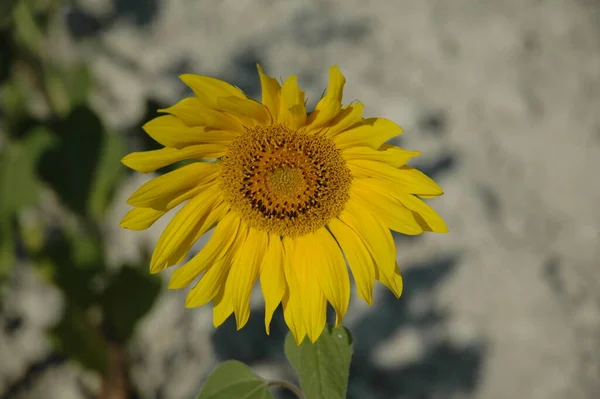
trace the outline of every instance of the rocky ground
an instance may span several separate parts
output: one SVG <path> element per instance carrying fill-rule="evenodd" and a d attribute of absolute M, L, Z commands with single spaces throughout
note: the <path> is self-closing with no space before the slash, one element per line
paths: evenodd
<path fill-rule="evenodd" d="M 367 115 L 390 117 L 405 128 L 400 144 L 425 154 L 416 164 L 442 184 L 447 194 L 432 203 L 448 222 L 451 234 L 398 239 L 398 262 L 404 270 L 406 291 L 399 302 L 381 290 L 372 309 L 354 300 L 347 323 L 357 339 L 349 397 L 370 399 L 409 398 L 467 398 L 588 399 L 600 397 L 600 187 L 597 176 L 600 166 L 600 4 L 594 0 L 455 0 L 451 2 L 439 0 L 323 0 L 301 1 L 247 0 L 197 1 L 85 0 L 78 9 L 65 10 L 65 18 L 77 37 L 76 54 L 90 59 L 98 82 L 93 104 L 113 128 L 128 132 L 135 146 L 140 125 L 155 104 L 171 104 L 185 92 L 176 75 L 191 71 L 231 80 L 251 95 L 260 95 L 255 65 L 259 61 L 269 74 L 279 77 L 297 73 L 312 105 L 326 86 L 328 66 L 338 63 L 347 78 L 345 101 L 362 100 Z M 271 338 L 264 337 L 259 297 L 249 327 L 238 333 L 230 322 L 213 332 L 210 309 L 184 310 L 184 292 L 164 292 L 151 313 L 142 321 L 130 350 L 132 379 L 143 399 L 185 399 L 193 397 L 199 382 L 219 359 L 237 357 L 252 364 L 261 375 L 287 377 L 280 349 L 285 331 L 280 317 Z M 42 331 L 60 315 L 61 297 L 24 266 L 13 278 L 0 333 L 0 398 L 80 399 L 92 396 L 99 388 L 98 376 L 83 372 L 76 364 L 54 361 Z M 116 222 L 125 212 L 124 200 L 142 178 L 124 185 L 105 228 L 113 245 L 106 249 L 114 263 L 135 258 L 156 239 L 164 223 L 145 234 L 119 230 Z"/>

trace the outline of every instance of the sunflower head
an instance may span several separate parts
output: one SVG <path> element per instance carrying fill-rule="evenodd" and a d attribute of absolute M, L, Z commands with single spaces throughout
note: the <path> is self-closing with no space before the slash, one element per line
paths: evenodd
<path fill-rule="evenodd" d="M 314 342 L 324 329 L 327 303 L 335 309 L 337 324 L 341 323 L 348 306 L 350 291 L 349 271 L 353 274 L 359 296 L 371 305 L 374 282 L 379 280 L 399 298 L 402 290 L 402 281 L 396 261 L 395 245 L 390 231 L 413 235 L 426 231 L 447 232 L 446 224 L 422 199 L 441 195 L 443 190 L 423 173 L 405 164 L 420 153 L 385 144 L 403 131 L 397 124 L 384 118 L 363 118 L 363 104 L 356 103 L 343 107 L 341 101 L 345 79 L 336 65 L 331 68 L 327 91 L 310 114 L 306 112 L 304 92 L 299 89 L 296 76 L 290 77 L 281 85 L 258 66 L 262 90 L 262 103 L 252 100 L 236 87 L 217 79 L 198 75 L 184 75 L 180 78 L 194 91 L 195 97 L 183 99 L 144 126 L 145 132 L 164 147 L 160 150 L 131 153 L 122 159 L 125 165 L 144 174 L 180 161 L 195 161 L 148 181 L 127 200 L 134 207 L 123 219 L 120 226 L 133 230 L 145 230 L 166 213 L 183 203 L 163 232 L 153 252 L 150 269 L 154 273 L 183 262 L 171 276 L 169 288 L 183 288 L 196 281 L 186 300 L 187 307 L 202 306 L 212 301 L 215 328 L 234 313 L 238 329 L 247 323 L 250 313 L 250 295 L 253 286 L 259 279 L 265 302 L 265 326 L 268 334 L 273 311 L 281 304 L 285 320 L 298 344 L 307 336 Z M 189 259 L 188 254 L 193 243 L 210 230 L 211 236 L 204 248 Z"/>

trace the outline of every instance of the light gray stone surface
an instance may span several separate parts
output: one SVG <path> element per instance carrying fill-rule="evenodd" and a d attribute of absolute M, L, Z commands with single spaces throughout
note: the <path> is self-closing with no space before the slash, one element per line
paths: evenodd
<path fill-rule="evenodd" d="M 159 2 L 152 20 L 144 24 L 146 15 L 130 13 L 99 0 L 90 2 L 89 10 L 106 15 L 116 11 L 121 16 L 92 40 L 83 40 L 76 49 L 90 59 L 98 84 L 92 103 L 115 129 L 129 129 L 144 117 L 147 97 L 168 105 L 186 92 L 175 76 L 186 71 L 226 78 L 255 96 L 260 93 L 254 64 L 259 61 L 272 76 L 298 75 L 312 105 L 326 86 L 328 66 L 338 63 L 347 79 L 345 102 L 358 99 L 365 104 L 365 115 L 390 117 L 405 128 L 400 144 L 424 153 L 416 163 L 439 181 L 447 194 L 431 203 L 448 222 L 451 232 L 446 235 L 429 235 L 416 239 L 398 238 L 398 261 L 405 271 L 405 295 L 397 302 L 381 290 L 372 309 L 354 300 L 346 322 L 358 341 L 350 393 L 353 398 L 520 398 L 537 399 L 594 398 L 600 397 L 600 187 L 597 176 L 600 166 L 600 5 L 595 1 L 557 0 L 540 1 L 346 0 L 282 1 L 264 0 L 188 1 Z M 263 336 L 259 299 L 248 329 L 236 333 L 230 323 L 214 333 L 209 309 L 184 310 L 184 292 L 166 292 L 140 326 L 130 352 L 134 360 L 130 374 L 142 398 L 191 398 L 199 382 L 219 357 L 238 355 L 269 376 L 290 376 L 277 351 L 284 329 L 269 340 Z M 138 249 L 156 240 L 164 223 L 146 233 L 125 232 L 114 226 L 127 209 L 118 204 L 107 223 L 112 263 L 139 256 Z M 23 350 L 21 360 L 0 366 L 0 380 L 5 388 L 34 356 Z M 43 377 L 31 382 L 31 398 L 67 398 L 68 383 L 40 391 L 36 384 L 45 384 Z M 123 188 L 118 198 L 123 199 L 140 183 L 137 177 Z M 14 295 L 30 295 L 37 306 L 50 306 L 34 292 L 26 294 L 15 291 Z M 0 335 L 0 349 L 10 340 Z M 138 5 L 148 11 L 153 3 Z"/>

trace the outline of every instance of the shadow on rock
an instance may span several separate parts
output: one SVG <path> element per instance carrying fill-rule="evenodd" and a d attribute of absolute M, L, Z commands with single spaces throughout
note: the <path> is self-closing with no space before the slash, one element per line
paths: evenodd
<path fill-rule="evenodd" d="M 265 70 L 265 61 L 257 45 L 243 48 L 232 57 L 231 68 L 227 70 L 224 74 L 217 77 L 238 87 L 248 96 L 252 98 L 260 98 L 261 94 L 261 89 L 260 80 L 258 79 L 257 64 L 261 64 Z"/>
<path fill-rule="evenodd" d="M 436 302 L 436 292 L 444 280 L 455 270 L 458 258 L 452 255 L 408 267 L 403 273 L 405 289 L 399 301 L 391 293 L 387 293 L 384 299 L 374 306 L 373 310 L 360 319 L 352 329 L 355 340 L 355 353 L 353 357 L 348 398 L 360 398 L 385 399 L 397 397 L 408 398 L 447 398 L 458 393 L 469 394 L 476 388 L 482 366 L 485 346 L 479 341 L 465 344 L 453 344 L 443 333 L 448 316 L 447 311 L 440 308 Z M 373 358 L 373 354 L 384 345 L 393 351 L 390 341 L 408 331 L 416 331 L 421 343 L 422 349 L 417 356 L 407 360 L 399 359 L 397 364 L 381 366 Z"/>
<path fill-rule="evenodd" d="M 455 168 L 458 161 L 456 155 L 452 153 L 444 153 L 439 156 L 435 159 L 428 162 L 424 162 L 418 159 L 413 163 L 413 166 L 420 170 L 426 175 L 431 178 L 437 181 L 441 175 L 445 174 L 451 171 Z"/>
<path fill-rule="evenodd" d="M 113 0 L 115 12 L 118 16 L 126 18 L 133 23 L 139 26 L 144 26 L 150 24 L 158 14 L 160 10 L 161 2 L 158 0 Z"/>
<path fill-rule="evenodd" d="M 74 37 L 79 38 L 92 37 L 100 34 L 108 29 L 118 20 L 125 19 L 131 23 L 141 27 L 146 26 L 153 22 L 160 11 L 160 0 L 113 0 L 113 11 L 104 15 L 97 15 L 80 6 L 74 5 L 65 8 L 65 22 L 71 33 Z"/>

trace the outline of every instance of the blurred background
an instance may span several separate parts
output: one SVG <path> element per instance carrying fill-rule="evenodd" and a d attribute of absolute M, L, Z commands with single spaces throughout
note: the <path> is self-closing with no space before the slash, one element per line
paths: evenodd
<path fill-rule="evenodd" d="M 398 144 L 425 154 L 413 163 L 439 182 L 447 194 L 430 202 L 448 222 L 450 234 L 395 238 L 406 289 L 399 301 L 382 288 L 371 308 L 353 298 L 345 323 L 354 333 L 355 347 L 348 398 L 357 399 L 500 398 L 549 399 L 600 398 L 600 105 L 600 3 L 596 0 L 304 0 L 176 0 L 0 0 L 0 399 L 79 399 L 87 398 L 192 399 L 218 360 L 241 359 L 266 378 L 294 378 L 281 352 L 286 329 L 278 311 L 269 338 L 264 334 L 261 295 L 253 297 L 254 310 L 248 326 L 237 333 L 232 319 L 215 331 L 210 308 L 184 309 L 185 291 L 166 291 L 167 272 L 155 277 L 148 274 L 148 254 L 168 220 L 162 220 L 146 233 L 120 230 L 118 222 L 128 209 L 124 199 L 151 176 L 129 173 L 118 161 L 128 151 L 158 148 L 139 128 L 162 108 L 190 94 L 177 77 L 180 73 L 198 73 L 225 79 L 258 99 L 261 90 L 255 64 L 259 62 L 272 77 L 298 76 L 312 107 L 327 84 L 329 66 L 339 64 L 347 79 L 344 102 L 363 101 L 366 115 L 392 118 L 406 130 Z"/>

